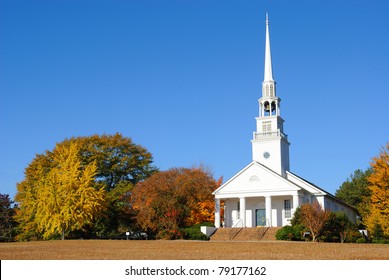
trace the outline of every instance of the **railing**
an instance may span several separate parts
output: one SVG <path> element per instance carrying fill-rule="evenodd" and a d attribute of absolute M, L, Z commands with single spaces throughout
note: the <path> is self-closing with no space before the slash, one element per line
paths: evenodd
<path fill-rule="evenodd" d="M 256 140 L 265 138 L 278 137 L 283 137 L 287 139 L 287 135 L 281 132 L 279 128 L 277 131 L 261 132 L 254 132 L 254 139 Z"/>
<path fill-rule="evenodd" d="M 230 240 L 233 240 L 239 233 L 243 228 L 243 220 L 241 219 L 239 219 L 236 223 L 232 225 L 232 230 L 230 232 Z"/>
<path fill-rule="evenodd" d="M 266 219 L 266 221 L 265 226 L 260 226 L 257 233 L 258 240 L 260 240 L 264 237 L 266 233 L 269 229 L 270 227 L 270 223 L 269 219 Z"/>

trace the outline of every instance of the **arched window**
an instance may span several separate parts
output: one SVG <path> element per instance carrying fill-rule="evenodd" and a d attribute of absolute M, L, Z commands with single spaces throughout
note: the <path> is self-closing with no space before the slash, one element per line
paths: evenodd
<path fill-rule="evenodd" d="M 269 114 L 274 115 L 276 114 L 276 107 L 277 105 L 275 101 L 274 100 L 271 104 L 271 113 Z"/>
<path fill-rule="evenodd" d="M 264 103 L 264 115 L 266 116 L 270 116 L 271 114 L 271 108 L 270 108 L 271 106 L 269 102 L 267 101 L 265 102 Z"/>

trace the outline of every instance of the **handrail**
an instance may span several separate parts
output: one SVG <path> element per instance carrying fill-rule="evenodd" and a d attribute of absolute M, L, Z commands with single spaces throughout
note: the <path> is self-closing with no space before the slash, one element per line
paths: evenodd
<path fill-rule="evenodd" d="M 233 240 L 243 228 L 243 221 L 242 219 L 238 219 L 236 223 L 232 225 L 232 230 L 230 232 L 230 240 Z"/>
<path fill-rule="evenodd" d="M 260 226 L 258 231 L 257 234 L 258 240 L 261 240 L 265 235 L 268 230 L 269 230 L 270 226 L 267 226 L 271 224 L 270 223 L 269 219 L 266 219 L 266 221 L 265 226 Z"/>

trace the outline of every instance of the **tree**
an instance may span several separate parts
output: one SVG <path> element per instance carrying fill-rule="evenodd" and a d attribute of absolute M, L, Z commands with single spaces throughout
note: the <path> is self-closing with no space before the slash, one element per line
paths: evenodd
<path fill-rule="evenodd" d="M 321 231 L 321 237 L 323 241 L 330 242 L 339 242 L 344 243 L 346 239 L 348 233 L 356 227 L 349 219 L 347 215 L 343 212 L 330 212 L 328 217 Z"/>
<path fill-rule="evenodd" d="M 15 218 L 19 224 L 19 233 L 16 238 L 18 240 L 42 239 L 42 237 L 37 228 L 37 224 L 35 217 L 37 209 L 37 205 L 36 203 L 39 197 L 37 193 L 39 188 L 47 174 L 53 166 L 52 153 L 48 151 L 45 154 L 37 155 L 31 163 L 25 168 L 25 179 L 21 182 L 17 184 L 17 193 L 15 199 L 19 203 Z"/>
<path fill-rule="evenodd" d="M 17 185 L 19 191 L 17 195 L 18 200 L 31 201 L 30 207 L 23 207 L 19 212 L 21 232 L 19 236 L 20 239 L 43 238 L 35 220 L 36 216 L 37 206 L 34 202 L 38 200 L 38 191 L 43 184 L 42 179 L 46 179 L 48 174 L 57 166 L 53 158 L 57 149 L 69 149 L 75 144 L 78 148 L 77 158 L 80 162 L 80 167 L 83 171 L 89 165 L 95 165 L 93 185 L 94 189 L 105 189 L 105 197 L 104 197 L 106 208 L 103 214 L 94 223 L 85 223 L 81 230 L 76 230 L 69 233 L 70 237 L 85 238 L 108 237 L 113 236 L 120 232 L 127 231 L 134 223 L 134 214 L 129 199 L 133 185 L 147 178 L 157 170 L 152 164 L 152 155 L 143 147 L 132 142 L 131 138 L 125 137 L 118 133 L 114 135 L 95 135 L 84 137 L 74 137 L 63 141 L 57 144 L 55 149 L 36 156 L 30 164 L 25 168 L 25 179 Z"/>
<path fill-rule="evenodd" d="M 379 156 L 373 158 L 373 160 L 371 163 L 372 172 L 367 179 L 369 183 L 369 188 L 371 192 L 370 207 L 370 215 L 367 217 L 366 224 L 368 228 L 371 232 L 378 231 L 375 229 L 380 228 L 385 236 L 389 236 L 389 143 L 387 143 L 386 147 L 382 148 Z"/>
<path fill-rule="evenodd" d="M 101 183 L 103 183 L 106 190 L 110 191 L 119 185 L 125 183 L 133 185 L 147 178 L 157 170 L 152 164 L 153 161 L 151 153 L 147 151 L 144 147 L 134 144 L 131 138 L 124 137 L 119 133 L 112 135 L 94 135 L 86 137 L 74 137 L 63 141 L 62 144 L 67 145 L 76 142 L 80 145 L 80 151 L 83 163 L 88 164 L 95 161 L 97 165 L 97 170 L 96 179 Z"/>
<path fill-rule="evenodd" d="M 14 218 L 15 213 L 15 209 L 14 202 L 10 199 L 8 194 L 0 194 L 0 242 L 4 242 L 4 241 L 8 242 L 13 240 L 15 234 L 15 230 L 16 224 Z"/>
<path fill-rule="evenodd" d="M 335 196 L 340 199 L 357 209 L 363 220 L 369 215 L 370 209 L 370 201 L 371 191 L 368 187 L 369 183 L 367 179 L 372 172 L 371 167 L 365 171 L 359 169 L 354 172 L 340 187 L 336 192 Z"/>
<path fill-rule="evenodd" d="M 52 154 L 51 161 L 51 169 L 45 170 L 43 166 L 38 166 L 38 173 L 41 177 L 32 187 L 22 183 L 18 185 L 18 193 L 16 197 L 20 207 L 17 217 L 24 225 L 31 224 L 36 231 L 41 234 L 44 239 L 54 238 L 60 236 L 63 240 L 66 234 L 72 231 L 82 229 L 85 225 L 90 224 L 101 214 L 105 206 L 105 190 L 102 188 L 95 188 L 94 180 L 97 168 L 95 161 L 83 167 L 79 152 L 79 147 L 75 142 L 68 146 L 61 145 L 57 145 Z M 27 209 L 34 209 L 32 212 Z M 33 193 L 28 192 L 33 189 Z"/>
<path fill-rule="evenodd" d="M 127 231 L 134 226 L 135 219 L 130 199 L 131 192 L 134 185 L 144 180 L 157 171 L 156 167 L 152 165 L 153 161 L 152 154 L 143 147 L 134 143 L 131 138 L 124 137 L 119 133 L 112 135 L 96 135 L 66 139 L 62 144 L 67 145 L 75 142 L 80 144 L 80 151 L 83 163 L 86 164 L 95 161 L 97 165 L 96 181 L 100 184 L 102 184 L 107 192 L 106 200 L 107 204 L 107 208 L 104 216 L 97 221 L 92 228 L 88 230 L 89 234 L 85 237 L 101 237 L 105 238 L 113 236 L 121 232 Z"/>
<path fill-rule="evenodd" d="M 157 238 L 174 239 L 182 237 L 181 228 L 209 220 L 210 215 L 213 215 L 214 205 L 209 206 L 210 202 L 213 201 L 212 191 L 216 189 L 220 183 L 215 181 L 212 177 L 210 173 L 201 168 L 174 168 L 163 172 L 156 173 L 144 181 L 137 184 L 133 190 L 132 197 L 133 206 L 137 213 L 137 220 L 142 229 L 155 234 Z"/>
<path fill-rule="evenodd" d="M 312 237 L 312 242 L 316 241 L 316 240 L 327 220 L 329 216 L 329 212 L 322 209 L 321 205 L 316 201 L 312 204 L 304 204 L 300 207 L 301 209 L 301 222 L 304 226 L 310 230 Z"/>

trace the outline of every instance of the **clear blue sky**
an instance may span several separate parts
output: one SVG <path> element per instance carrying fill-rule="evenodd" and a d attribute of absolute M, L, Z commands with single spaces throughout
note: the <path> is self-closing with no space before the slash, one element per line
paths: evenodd
<path fill-rule="evenodd" d="M 265 13 L 269 12 L 274 79 L 277 83 L 277 95 L 282 98 L 281 112 L 290 141 L 291 171 L 332 193 L 357 169 L 365 169 L 389 139 L 389 15 L 389 1 L 328 0 L 316 1 L 193 0 L 81 1 L 77 0 L 36 1 L 0 0 L 0 193 L 16 194 L 16 182 L 23 180 L 24 169 L 33 158 L 68 137 L 119 132 L 145 147 L 153 154 L 155 165 L 161 169 L 202 164 L 208 166 L 216 177 L 222 176 L 227 180 L 251 161 L 251 140 L 255 125 L 263 75 L 265 32 Z"/>

